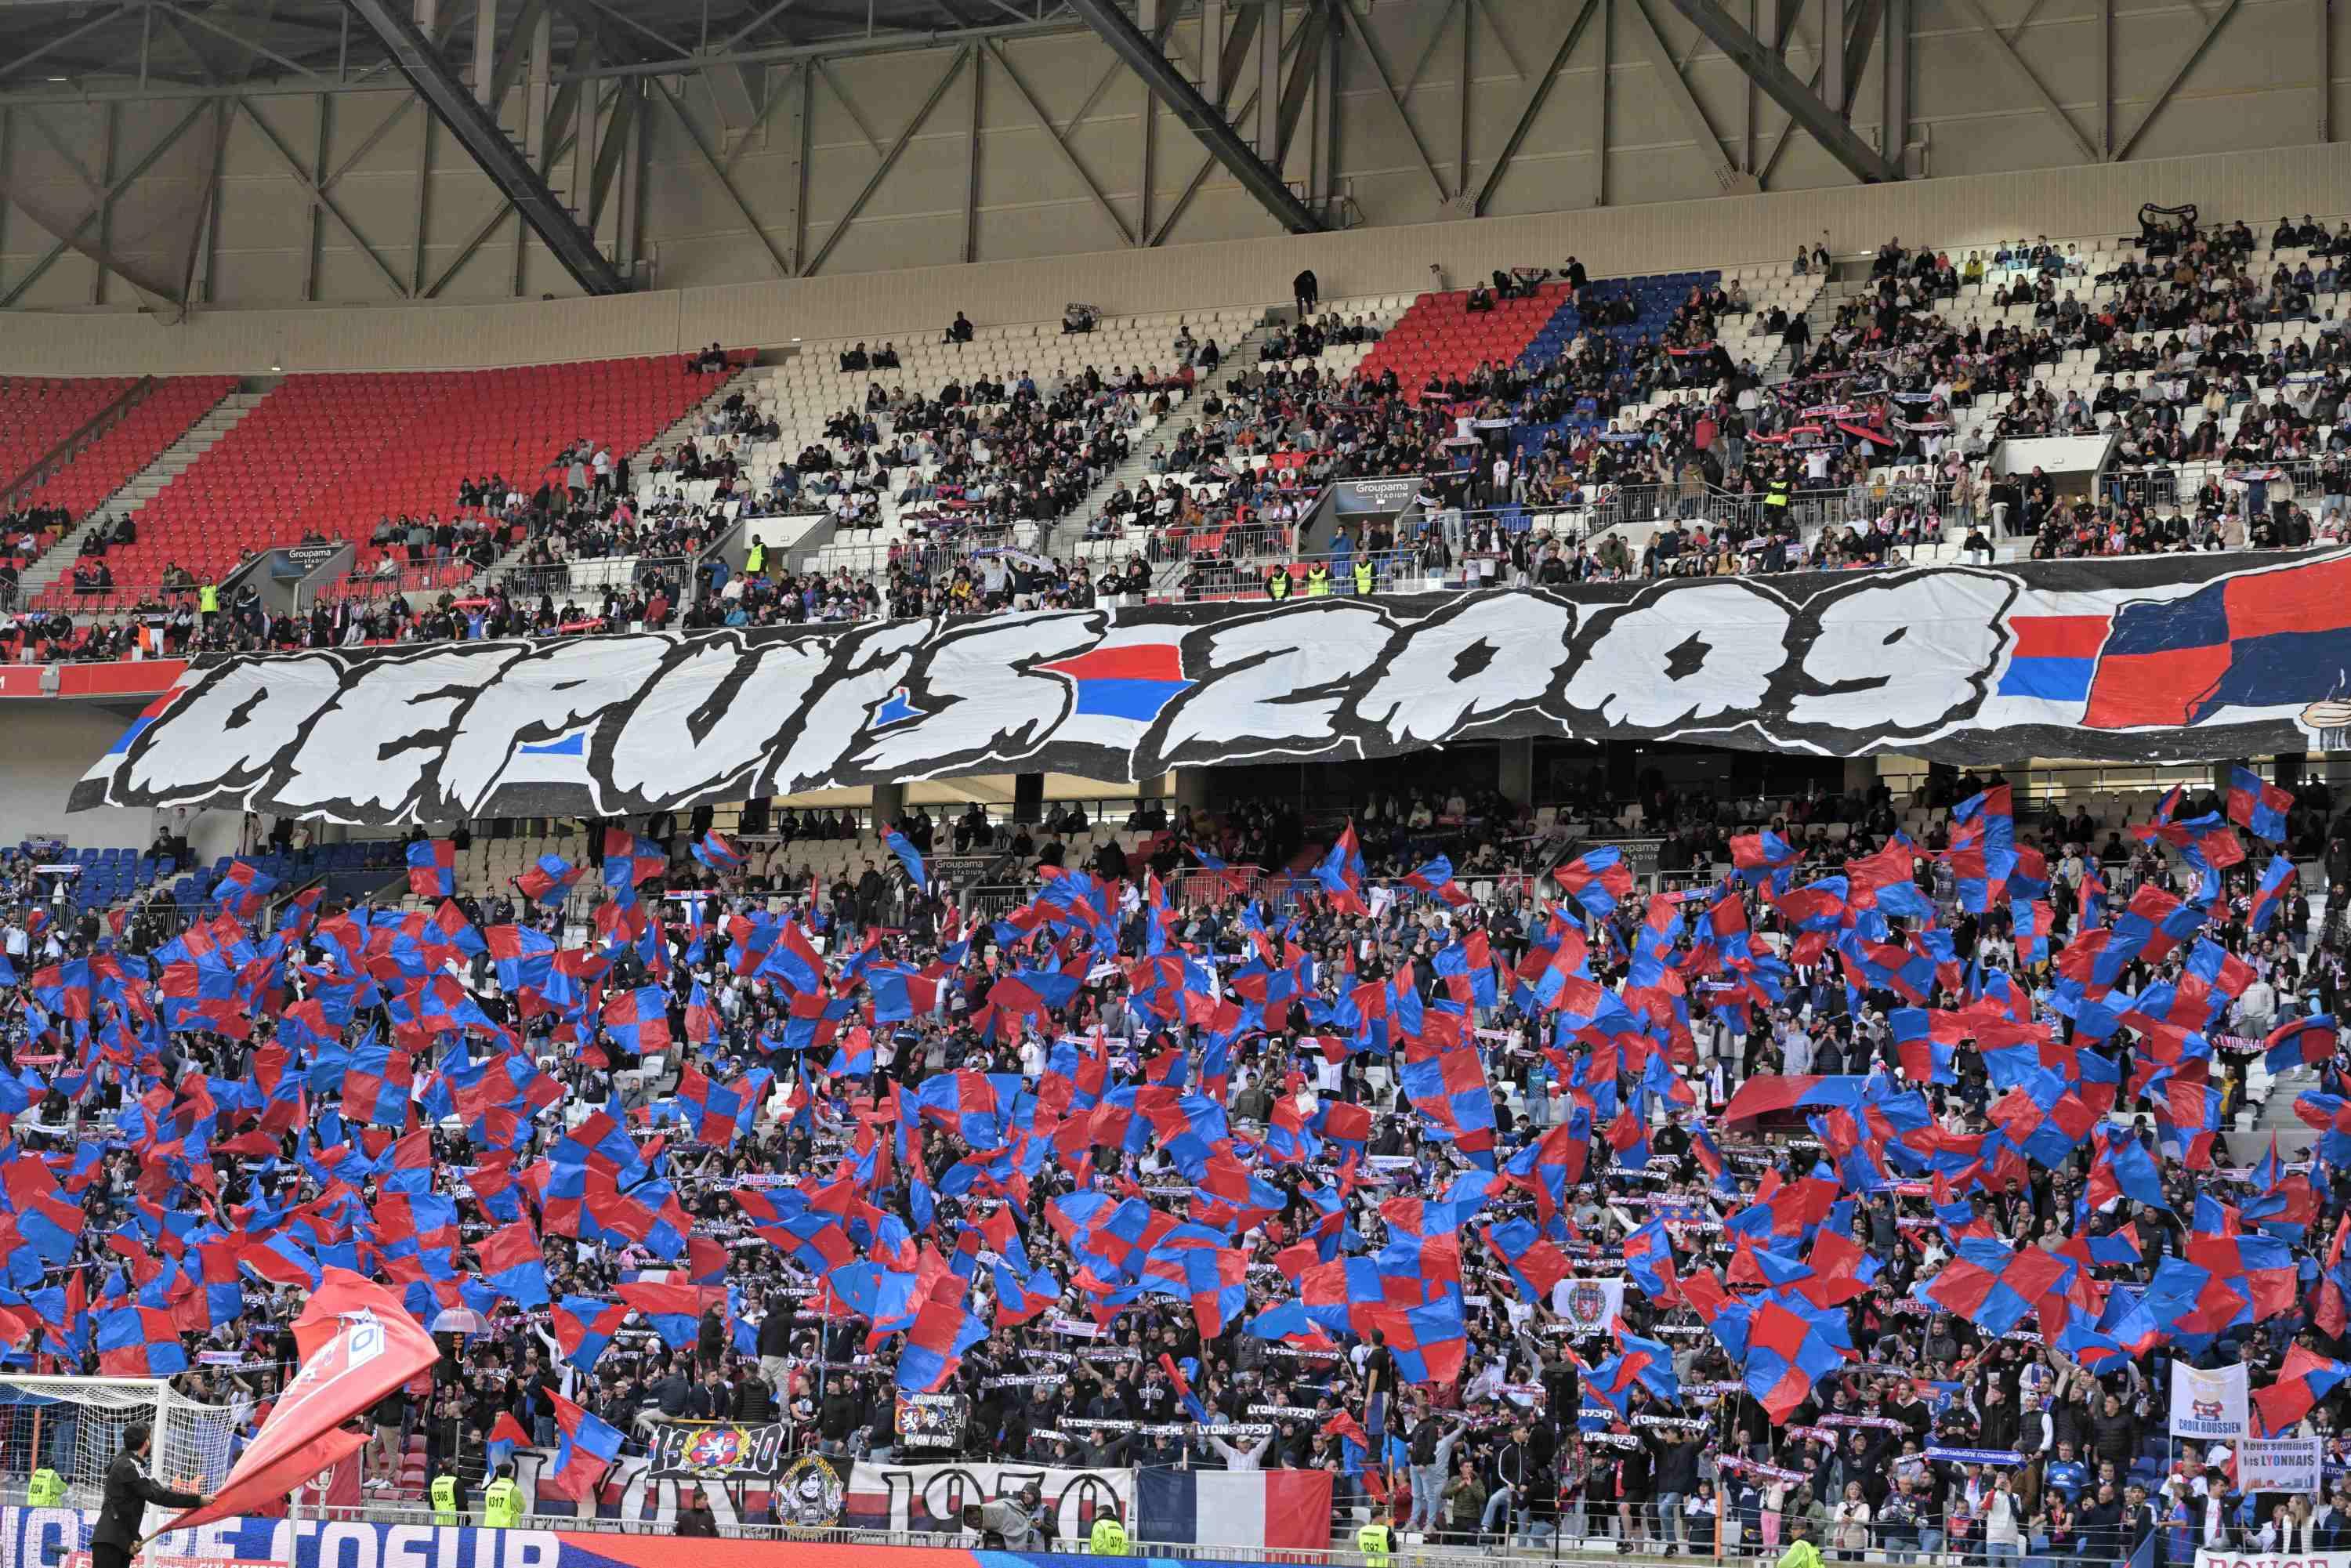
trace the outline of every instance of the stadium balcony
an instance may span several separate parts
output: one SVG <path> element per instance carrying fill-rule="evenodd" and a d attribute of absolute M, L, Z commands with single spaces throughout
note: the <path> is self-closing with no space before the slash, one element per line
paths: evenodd
<path fill-rule="evenodd" d="M 110 548 L 104 559 L 111 587 L 99 594 L 77 593 L 70 582 L 48 588 L 35 600 L 37 607 L 70 612 L 126 610 L 163 588 L 170 567 L 198 581 L 217 580 L 252 552 L 311 538 L 354 542 L 361 569 L 373 567 L 386 550 L 370 537 L 386 516 L 457 516 L 459 486 L 496 472 L 534 489 L 543 481 L 561 486 L 567 476 L 550 465 L 565 444 L 585 438 L 624 458 L 661 435 L 712 392 L 707 378 L 683 374 L 675 357 L 583 361 L 486 371 L 289 376 L 141 510 L 135 542 Z"/>

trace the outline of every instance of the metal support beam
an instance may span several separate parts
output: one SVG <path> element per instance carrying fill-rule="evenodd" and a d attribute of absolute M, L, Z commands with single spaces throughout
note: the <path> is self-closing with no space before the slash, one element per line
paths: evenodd
<path fill-rule="evenodd" d="M 985 47 L 983 57 L 990 57 L 1067 168 L 1078 179 L 1114 230 L 1122 245 L 1131 247 L 1136 244 L 1135 235 L 1070 146 L 1014 66 L 999 43 L 990 41 Z M 975 88 L 974 118 L 976 126 L 978 112 L 977 92 Z M 977 161 L 976 146 L 972 155 L 976 172 Z"/>
<path fill-rule="evenodd" d="M 1550 62 L 1538 79 L 1501 152 L 1476 196 L 1472 214 L 1482 216 L 1537 119 L 1542 111 L 1559 78 L 1598 10 L 1601 0 L 1584 0 Z"/>
<path fill-rule="evenodd" d="M 1471 122 L 1474 77 L 1472 49 L 1474 6 L 1467 0 L 1459 6 L 1460 25 L 1457 98 L 1458 101 L 1457 161 L 1454 185 L 1457 199 L 1468 193 L 1471 149 Z"/>
<path fill-rule="evenodd" d="M 496 45 L 497 24 L 497 0 L 476 0 L 473 52 L 468 73 L 475 101 L 486 110 L 495 110 L 496 99 L 493 95 L 493 85 L 496 75 Z"/>
<path fill-rule="evenodd" d="M 969 88 L 967 134 L 967 173 L 962 213 L 962 260 L 968 265 L 977 259 L 978 194 L 981 176 L 981 139 L 985 68 L 985 55 L 974 62 Z M 1006 64 L 998 52 L 998 64 Z M 1122 237 L 1127 237 L 1122 225 Z"/>
<path fill-rule="evenodd" d="M 1068 0 L 1069 5 L 1152 89 L 1238 181 L 1290 234 L 1322 232 L 1323 222 L 1285 185 L 1278 172 L 1255 154 L 1247 143 L 1113 0 Z M 1269 47 L 1278 57 L 1280 47 L 1278 28 Z"/>
<path fill-rule="evenodd" d="M 102 185 L 96 183 L 77 158 L 68 160 L 92 187 L 94 199 L 89 208 L 26 275 L 16 280 L 5 297 L 0 297 L 0 310 L 13 306 L 102 215 L 113 198 L 145 174 L 180 138 L 206 112 L 204 105 L 193 105 L 186 114 L 128 170 Z M 46 139 L 53 134 L 36 111 L 26 110 L 26 117 Z M 103 267 L 109 265 L 100 257 L 96 257 Z"/>
<path fill-rule="evenodd" d="M 1282 44 L 1282 0 L 1264 0 L 1259 6 L 1258 96 L 1253 138 L 1258 154 L 1279 179 L 1281 173 L 1280 155 L 1282 92 L 1281 69 Z"/>
<path fill-rule="evenodd" d="M 1886 0 L 1884 21 L 1884 55 L 1882 71 L 1883 107 L 1881 148 L 1896 167 L 1906 170 L 1910 115 L 1910 36 L 1912 21 L 1911 0 Z"/>
<path fill-rule="evenodd" d="M 2201 37 L 2193 44 L 2162 88 L 2154 97 L 2149 108 L 2129 137 L 2114 152 L 2114 162 L 2126 160 L 2151 125 L 2169 103 L 2171 99 L 2239 9 L 2241 0 L 2227 0 L 2221 10 L 2209 21 Z"/>
<path fill-rule="evenodd" d="M 1843 88 L 1832 99 L 1849 120 L 1871 53 L 1885 19 L 1886 0 L 1858 0 L 1850 13 L 1842 57 Z"/>
<path fill-rule="evenodd" d="M 1351 12 L 1352 31 L 1363 45 L 1379 85 L 1401 121 L 1441 204 L 1452 199 L 1435 166 L 1434 161 L 1407 110 L 1405 95 L 1395 86 L 1395 72 L 1372 26 L 1368 0 L 1351 0 L 1360 9 Z"/>
<path fill-rule="evenodd" d="M 0 80 L 21 72 L 55 50 L 64 47 L 90 33 L 124 17 L 130 8 L 120 5 L 103 12 L 13 58 L 0 63 Z M 147 14 L 146 8 L 141 6 L 142 22 Z"/>
<path fill-rule="evenodd" d="M 1614 44 L 1615 0 L 1601 0 L 1602 42 L 1600 51 L 1600 82 L 1593 99 L 1594 123 L 1593 141 L 1595 162 L 1593 205 L 1605 207 L 1609 200 L 1608 166 L 1609 144 L 1609 121 Z"/>
<path fill-rule="evenodd" d="M 2016 76 L 2028 86 L 2044 111 L 2060 124 L 2086 162 L 2100 162 L 2100 153 L 2091 139 L 2084 134 L 2007 35 L 2001 31 L 1983 6 L 1982 0 L 1961 0 L 1964 14 L 1971 19 L 1978 32 L 1988 37 Z"/>
<path fill-rule="evenodd" d="M 1841 108 L 1845 102 L 1845 53 L 1844 49 L 1846 5 L 1844 0 L 1818 0 L 1821 7 L 1822 69 L 1817 94 L 1827 104 Z"/>
<path fill-rule="evenodd" d="M 2331 19 L 2332 0 L 2314 0 L 2315 28 L 2314 49 L 2316 110 L 2316 140 L 2322 143 L 2332 141 L 2332 63 L 2333 37 Z"/>
<path fill-rule="evenodd" d="M 726 196 L 761 245 L 780 279 L 794 276 L 789 261 L 749 207 L 740 190 L 701 135 L 668 78 L 653 78 L 651 83 Z M 607 150 L 615 153 L 625 150 L 627 126 L 618 119 L 618 107 L 613 130 L 606 138 Z M 599 175 L 596 208 L 601 213 L 605 179 Z"/>
<path fill-rule="evenodd" d="M 1198 75 L 1201 91 L 1210 101 L 1221 104 L 1224 100 L 1223 44 L 1226 27 L 1225 0 L 1201 0 Z"/>
<path fill-rule="evenodd" d="M 353 245 L 372 261 L 396 295 L 407 295 L 397 275 L 360 233 L 315 175 L 305 170 L 279 136 L 252 104 L 239 99 L 238 108 L 260 133 L 262 139 L 290 174 L 308 192 L 313 204 L 326 212 Z"/>
<path fill-rule="evenodd" d="M 1629 0 L 1625 8 L 1635 48 L 1647 59 L 1658 82 L 1658 89 L 1674 106 L 1698 152 L 1708 161 L 1719 187 L 1727 193 L 1743 183 L 1669 52 L 1647 11 L 1645 0 Z"/>
<path fill-rule="evenodd" d="M 811 276 L 818 272 L 893 169 L 901 155 L 967 64 L 976 66 L 977 45 L 957 50 L 920 107 L 900 132 L 862 188 L 803 269 L 802 276 Z"/>
<path fill-rule="evenodd" d="M 1716 0 L 1667 0 L 1677 10 L 1716 44 L 1835 160 L 1865 183 L 1892 182 L 1903 176 L 1899 167 L 1868 146 L 1823 99 L 1800 81 L 1773 50 L 1758 40 L 1728 14 Z M 1823 55 L 1837 47 L 1834 39 L 1823 37 Z"/>
<path fill-rule="evenodd" d="M 344 0 L 388 47 L 402 72 L 536 233 L 582 289 L 590 295 L 618 294 L 628 287 L 619 272 L 598 250 L 591 233 L 583 228 L 491 115 L 457 82 L 413 23 L 391 0 Z"/>

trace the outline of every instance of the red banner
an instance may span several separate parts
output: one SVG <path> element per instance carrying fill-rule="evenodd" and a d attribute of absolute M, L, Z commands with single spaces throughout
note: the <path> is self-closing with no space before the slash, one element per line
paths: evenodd
<path fill-rule="evenodd" d="M 246 1450 L 219 1492 L 201 1506 L 172 1521 L 168 1528 L 184 1529 L 270 1505 L 282 1508 L 290 1491 L 351 1458 L 364 1444 L 365 1437 L 342 1426 L 439 1359 L 434 1342 L 388 1291 L 350 1270 L 329 1267 L 294 1327 L 302 1364 L 256 1439 Z"/>

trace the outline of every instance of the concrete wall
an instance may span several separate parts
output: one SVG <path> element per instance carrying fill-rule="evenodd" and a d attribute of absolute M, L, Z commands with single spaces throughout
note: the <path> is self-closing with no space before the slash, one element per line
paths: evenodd
<path fill-rule="evenodd" d="M 595 217 L 600 235 L 617 258 L 649 263 L 657 287 L 695 289 L 780 278 L 825 248 L 824 276 L 1093 255 L 1161 235 L 1176 246 L 1263 238 L 1277 225 L 1088 32 L 1071 29 L 966 54 L 961 44 L 753 70 L 757 111 L 727 120 L 703 78 L 596 79 L 593 138 L 628 148 Z M 396 79 L 333 96 L 272 92 L 238 110 L 184 99 L 82 103 L 63 97 L 110 84 L 21 88 L 0 126 L 0 158 L 49 204 L 86 201 L 83 168 L 125 172 L 193 112 L 193 136 L 225 138 L 217 215 L 197 245 L 198 298 L 243 308 L 298 301 L 381 305 L 413 296 L 456 301 L 569 296 L 575 287 Z M 2078 167 L 2128 150 L 2120 184 L 2162 185 L 2148 160 L 2302 146 L 2329 138 L 2345 89 L 2331 69 L 2331 0 L 2241 0 L 2183 78 L 2208 13 L 2185 0 L 1901 0 L 1911 60 L 1906 141 L 1912 167 L 1935 179 Z M 1356 0 L 1337 54 L 1337 91 L 1325 126 L 1301 125 L 1284 172 L 1305 181 L 1321 153 L 1363 225 L 1388 231 L 1463 216 L 1462 193 L 1480 190 L 1579 7 L 1552 0 Z M 1716 153 L 1773 190 L 1850 193 L 1851 178 L 1658 0 L 1646 5 L 1708 123 L 1704 141 L 1659 75 L 1635 0 L 1604 0 L 1486 210 L 1494 215 L 1564 214 L 1717 196 Z M 131 188 L 107 220 L 112 241 L 168 272 L 171 218 L 207 194 L 197 163 L 171 158 Z M 569 124 L 525 128 L 526 86 L 516 86 L 501 110 L 517 141 L 542 143 L 551 182 L 577 210 L 590 207 L 592 167 Z M 43 308 L 135 308 L 132 291 L 71 253 L 46 267 L 17 303 Z M 1791 249 L 1801 221 L 1750 234 L 1747 212 L 1732 205 L 1689 223 L 1712 252 Z M 0 211 L 0 297 L 10 293 L 50 249 L 51 237 L 19 211 Z M 1854 84 L 1852 121 L 1865 140 L 1886 141 L 1882 48 Z M 1817 68 L 1819 7 L 1797 16 L 1787 57 L 1801 77 Z M 852 223 L 841 225 L 935 87 L 937 100 Z M 1196 15 L 1177 23 L 1168 47 L 1196 77 L 1203 41 Z M 2008 36 L 2071 125 L 2064 125 L 1978 17 Z M 338 216 L 313 206 L 297 170 L 328 172 Z M 1733 0 L 1761 33 L 1776 32 L 1779 0 Z M 1253 88 L 1259 41 L 1241 66 L 1235 105 Z M 2240 197 L 2254 214 L 2275 215 L 2258 183 Z M 712 172 L 696 142 L 721 161 L 742 206 Z M 1066 159 L 1037 120 L 1040 109 L 1070 143 Z M 1382 69 L 1406 93 L 1402 115 L 1379 82 Z M 1050 303 L 1101 291 L 1071 285 Z"/>
<path fill-rule="evenodd" d="M 110 808 L 68 814 L 65 803 L 72 785 L 123 733 L 130 720 L 92 705 L 19 701 L 0 707 L 0 723 L 7 736 L 8 766 L 0 769 L 0 838 L 12 845 L 28 834 L 62 832 L 75 847 L 145 849 L 154 837 L 154 814 L 151 810 Z"/>
<path fill-rule="evenodd" d="M 2074 236 L 2134 232 L 2140 203 L 2199 203 L 2208 216 L 2243 214 L 2267 224 L 2280 213 L 2336 214 L 2351 205 L 2351 146 L 2326 144 L 2251 152 L 1776 193 L 1206 244 L 658 291 L 598 301 L 201 311 L 177 325 L 156 314 L 20 312 L 0 316 L 0 373 L 81 374 L 471 367 L 682 350 L 699 344 L 775 345 L 833 336 L 906 338 L 937 329 L 958 308 L 982 324 L 1057 319 L 1064 301 L 1082 298 L 1115 313 L 1288 300 L 1292 274 L 1312 265 L 1327 298 L 1419 290 L 1436 262 L 1458 279 L 1495 267 L 1581 257 L 1595 275 L 1779 259 L 1824 233 L 1838 252 L 1865 251 L 1891 235 L 1959 249 L 2026 233 Z"/>

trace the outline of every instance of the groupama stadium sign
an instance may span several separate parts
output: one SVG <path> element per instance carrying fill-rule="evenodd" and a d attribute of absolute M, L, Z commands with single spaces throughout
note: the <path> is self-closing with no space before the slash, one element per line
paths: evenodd
<path fill-rule="evenodd" d="M 1449 594 L 1042 612 L 997 617 L 464 643 L 219 659 L 193 667 L 75 787 L 73 806 L 244 808 L 368 825 L 523 815 L 616 816 L 823 788 L 1013 769 L 1140 779 L 1174 768 L 1249 761 L 1371 758 L 1480 737 L 1673 738 L 1824 757 L 1896 751 L 1964 764 L 2033 756 L 2189 760 L 2351 746 L 2351 550 L 1946 567 Z"/>

